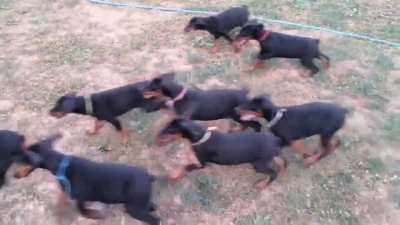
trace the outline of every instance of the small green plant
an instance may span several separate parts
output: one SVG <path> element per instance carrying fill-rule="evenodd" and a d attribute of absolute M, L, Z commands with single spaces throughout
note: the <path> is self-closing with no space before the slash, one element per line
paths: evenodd
<path fill-rule="evenodd" d="M 379 54 L 378 54 L 377 58 L 375 62 L 375 63 L 378 67 L 380 69 L 384 71 L 391 70 L 394 68 L 394 64 L 391 58 L 391 57 L 388 56 L 382 53 L 381 53 Z"/>

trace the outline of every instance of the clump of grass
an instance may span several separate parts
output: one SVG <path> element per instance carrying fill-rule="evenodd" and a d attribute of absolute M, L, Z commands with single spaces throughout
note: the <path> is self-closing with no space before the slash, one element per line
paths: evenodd
<path fill-rule="evenodd" d="M 256 214 L 245 216 L 244 218 L 238 219 L 235 221 L 235 225 L 270 225 L 272 224 L 272 220 L 270 216 L 268 215 L 260 215 L 256 213 Z"/>
<path fill-rule="evenodd" d="M 183 198 L 186 204 L 191 205 L 195 205 L 199 206 L 204 210 L 211 212 L 219 213 L 224 211 L 230 203 L 229 203 L 227 198 L 220 193 L 219 189 L 221 185 L 218 180 L 210 176 L 202 175 L 195 180 L 194 184 L 183 193 Z"/>
<path fill-rule="evenodd" d="M 45 43 L 42 48 L 47 56 L 47 61 L 50 65 L 54 66 L 71 65 L 76 65 L 84 63 L 90 60 L 94 55 L 96 51 L 93 45 L 76 36 L 70 37 L 65 37 L 58 40 L 52 41 Z"/>
<path fill-rule="evenodd" d="M 382 28 L 381 31 L 382 32 L 384 37 L 390 39 L 394 40 L 398 40 L 398 37 L 400 37 L 400 27 L 395 25 L 387 25 Z"/>
<path fill-rule="evenodd" d="M 335 4 L 331 3 L 325 3 L 320 5 L 319 6 L 317 10 L 316 8 L 316 12 L 315 15 L 317 15 L 316 22 L 322 25 L 328 26 L 332 28 L 343 28 L 345 25 L 345 15 L 342 9 Z"/>
<path fill-rule="evenodd" d="M 202 35 L 200 36 L 195 36 L 192 41 L 192 46 L 196 48 L 209 48 L 213 47 L 215 39 L 209 35 Z"/>
<path fill-rule="evenodd" d="M 336 88 L 336 92 L 341 93 L 348 93 L 355 94 L 368 99 L 371 100 L 371 108 L 378 110 L 383 110 L 385 104 L 389 101 L 386 97 L 386 81 L 387 77 L 383 74 L 373 74 L 370 76 L 365 76 L 356 70 L 352 70 L 342 79 Z"/>
<path fill-rule="evenodd" d="M 187 59 L 190 64 L 196 64 L 204 62 L 205 60 L 204 56 L 201 54 L 190 50 L 190 51 L 187 52 Z"/>
<path fill-rule="evenodd" d="M 367 167 L 369 171 L 373 174 L 380 174 L 386 171 L 387 170 L 386 165 L 382 160 L 382 159 L 375 157 L 368 159 L 368 163 Z"/>
<path fill-rule="evenodd" d="M 386 138 L 387 139 L 392 141 L 397 140 L 398 140 L 400 132 L 400 113 L 393 113 L 389 114 L 387 119 L 384 125 L 384 135 Z"/>
<path fill-rule="evenodd" d="M 219 62 L 212 64 L 208 64 L 204 66 L 194 68 L 192 71 L 179 72 L 178 78 L 179 76 L 179 81 L 187 83 L 195 84 L 203 82 L 213 76 L 217 76 L 220 77 L 222 76 L 230 80 L 230 82 L 235 81 L 239 75 L 234 69 L 235 67 L 235 61 L 233 61 L 229 59 Z"/>
<path fill-rule="evenodd" d="M 313 183 L 312 190 L 309 212 L 317 215 L 321 222 L 329 220 L 333 221 L 337 221 L 341 224 L 348 225 L 357 225 L 361 223 L 352 211 L 352 208 L 350 204 L 354 203 L 354 199 L 357 199 L 357 194 L 358 192 L 352 176 L 350 172 L 342 171 L 329 176 L 325 176 L 321 174 L 316 174 L 312 179 Z"/>
<path fill-rule="evenodd" d="M 379 53 L 377 57 L 375 63 L 378 67 L 380 70 L 385 71 L 392 70 L 394 68 L 394 64 L 391 57 L 388 56 L 382 53 Z"/>

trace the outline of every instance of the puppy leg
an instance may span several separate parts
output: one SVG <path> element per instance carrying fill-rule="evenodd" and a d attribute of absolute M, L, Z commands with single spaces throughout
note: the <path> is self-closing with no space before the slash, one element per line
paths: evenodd
<path fill-rule="evenodd" d="M 132 217 L 140 221 L 145 222 L 150 225 L 160 225 L 161 223 L 161 219 L 151 214 L 151 212 L 143 208 L 144 206 L 139 205 L 135 204 L 126 204 L 125 207 L 128 214 Z"/>
<path fill-rule="evenodd" d="M 92 219 L 103 219 L 105 217 L 100 211 L 86 208 L 85 206 L 85 202 L 81 201 L 77 201 L 77 207 L 79 211 L 84 217 Z"/>
<path fill-rule="evenodd" d="M 313 63 L 313 58 L 311 57 L 303 57 L 305 58 L 301 58 L 301 61 L 300 59 L 302 65 L 311 70 L 311 71 L 309 75 L 311 77 L 315 75 L 315 74 L 319 72 L 319 68 Z"/>
<path fill-rule="evenodd" d="M 288 162 L 285 158 L 279 157 L 274 157 L 273 162 L 276 167 L 279 174 L 286 175 L 287 173 Z"/>
<path fill-rule="evenodd" d="M 120 121 L 118 119 L 112 118 L 114 119 L 110 119 L 106 120 L 108 121 L 115 127 L 119 134 L 121 139 L 121 142 L 124 144 L 128 143 L 129 139 L 130 133 L 128 130 L 124 130 L 121 125 Z"/>
<path fill-rule="evenodd" d="M 319 58 L 324 64 L 325 69 L 328 69 L 330 66 L 330 59 L 329 57 L 318 50 L 318 53 L 317 58 Z"/>
<path fill-rule="evenodd" d="M 18 171 L 14 176 L 14 177 L 19 179 L 22 178 L 29 176 L 30 173 L 34 170 L 35 170 L 35 167 L 34 167 L 30 165 L 23 165 L 25 166 L 21 166 Z"/>
<path fill-rule="evenodd" d="M 301 140 L 296 140 L 291 142 L 290 145 L 293 150 L 298 153 L 302 155 L 303 158 L 307 158 L 311 155 L 312 155 L 311 151 L 306 147 L 303 139 L 299 139 Z"/>
<path fill-rule="evenodd" d="M 220 52 L 220 44 L 219 39 L 215 39 L 214 44 L 211 50 L 211 53 L 216 54 Z"/>
<path fill-rule="evenodd" d="M 105 123 L 104 121 L 100 120 L 96 120 L 95 122 L 93 131 L 87 131 L 87 133 L 89 136 L 93 136 L 98 135 L 100 130 L 104 127 Z"/>
<path fill-rule="evenodd" d="M 5 176 L 8 169 L 11 165 L 12 164 L 12 160 L 0 160 L 0 189 L 5 183 Z"/>
<path fill-rule="evenodd" d="M 259 162 L 255 163 L 254 162 L 253 166 L 256 172 L 257 172 L 269 175 L 269 179 L 262 179 L 258 181 L 255 183 L 255 187 L 261 190 L 262 190 L 269 186 L 277 177 L 278 173 L 271 167 L 270 162 L 262 161 Z"/>

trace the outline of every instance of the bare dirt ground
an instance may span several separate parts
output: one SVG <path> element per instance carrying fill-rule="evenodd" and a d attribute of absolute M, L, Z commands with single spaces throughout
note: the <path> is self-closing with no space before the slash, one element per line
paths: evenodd
<path fill-rule="evenodd" d="M 121 145 L 112 128 L 107 126 L 98 137 L 88 137 L 84 132 L 92 127 L 93 120 L 87 117 L 71 115 L 59 120 L 51 119 L 47 113 L 58 96 L 71 91 L 86 94 L 149 78 L 161 72 L 177 71 L 179 80 L 190 86 L 200 88 L 249 87 L 254 95 L 267 92 L 280 105 L 299 104 L 314 101 L 332 101 L 349 108 L 351 112 L 344 130 L 339 133 L 344 145 L 338 152 L 309 169 L 303 166 L 301 160 L 288 151 L 284 153 L 290 161 L 289 175 L 281 178 L 267 190 L 260 192 L 253 188 L 253 183 L 261 177 L 248 166 L 226 167 L 213 165 L 204 170 L 193 173 L 176 184 L 156 187 L 156 201 L 159 206 L 158 214 L 164 219 L 164 224 L 245 225 L 291 224 L 296 225 L 324 224 L 341 225 L 394 225 L 400 222 L 400 98 L 400 51 L 391 48 L 317 32 L 284 29 L 276 26 L 272 28 L 283 32 L 321 38 L 322 50 L 332 57 L 332 67 L 311 79 L 300 76 L 305 70 L 294 60 L 272 60 L 267 63 L 267 69 L 250 74 L 245 71 L 257 51 L 257 46 L 253 43 L 241 54 L 235 54 L 225 42 L 222 54 L 210 55 L 211 38 L 203 32 L 184 34 L 182 30 L 189 17 L 176 14 L 117 9 L 89 4 L 85 1 L 74 0 L 52 1 L 48 0 L 0 1 L 0 129 L 16 130 L 25 134 L 32 141 L 55 132 L 63 132 L 64 138 L 56 145 L 60 151 L 89 158 L 96 161 L 111 161 L 141 166 L 158 175 L 162 175 L 184 160 L 182 153 L 187 143 L 176 143 L 165 149 L 159 149 L 154 144 L 154 135 L 169 117 L 160 112 L 150 114 L 134 111 L 122 117 L 123 124 L 134 132 L 128 145 Z M 56 206 L 58 187 L 54 178 L 47 172 L 38 170 L 24 180 L 14 180 L 10 171 L 7 185 L 0 192 L 0 224 L 36 225 L 71 224 L 83 225 L 140 224 L 127 216 L 120 206 L 107 207 L 108 218 L 99 222 L 82 218 L 72 208 L 60 219 Z M 177 1 L 156 2 L 185 7 L 184 3 Z M 230 122 L 219 121 L 208 123 L 226 127 Z M 316 147 L 317 140 L 312 139 L 309 144 Z M 222 5 L 229 5 L 228 1 L 217 1 Z M 105 153 L 98 149 L 109 149 Z"/>

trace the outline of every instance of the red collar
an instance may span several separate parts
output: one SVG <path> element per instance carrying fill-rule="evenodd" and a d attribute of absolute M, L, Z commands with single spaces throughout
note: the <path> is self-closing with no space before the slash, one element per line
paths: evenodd
<path fill-rule="evenodd" d="M 257 40 L 260 42 L 262 42 L 268 39 L 270 36 L 272 32 L 273 31 L 267 30 L 263 30 L 262 33 L 261 37 Z"/>

